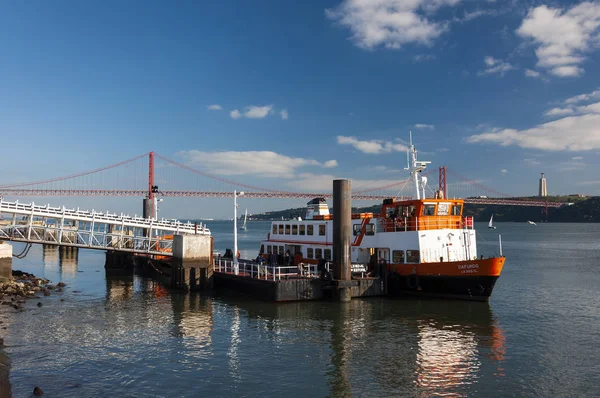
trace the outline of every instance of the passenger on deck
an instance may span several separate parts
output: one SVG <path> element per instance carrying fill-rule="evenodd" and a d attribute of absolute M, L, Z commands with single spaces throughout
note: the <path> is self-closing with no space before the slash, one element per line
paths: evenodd
<path fill-rule="evenodd" d="M 285 253 L 285 260 L 284 258 L 285 263 L 283 263 L 287 266 L 291 265 L 291 261 L 292 259 L 290 250 L 288 249 Z"/>

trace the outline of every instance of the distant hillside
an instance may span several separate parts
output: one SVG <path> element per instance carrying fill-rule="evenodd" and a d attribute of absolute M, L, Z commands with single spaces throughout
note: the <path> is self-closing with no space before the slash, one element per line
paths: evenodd
<path fill-rule="evenodd" d="M 578 197 L 549 197 L 546 199 L 550 202 L 560 201 L 565 202 L 572 202 L 572 205 L 558 208 L 549 208 L 547 221 L 541 207 L 506 206 L 465 204 L 464 215 L 473 216 L 476 221 L 487 221 L 493 213 L 495 222 L 524 222 L 529 220 L 539 222 L 539 221 L 558 222 L 600 222 L 600 197 L 576 198 Z M 253 219 L 266 220 L 288 219 L 299 216 L 304 217 L 305 211 L 304 207 L 268 212 L 251 216 Z M 368 212 L 379 213 L 381 208 L 380 204 L 368 207 L 353 208 L 353 212 Z"/>

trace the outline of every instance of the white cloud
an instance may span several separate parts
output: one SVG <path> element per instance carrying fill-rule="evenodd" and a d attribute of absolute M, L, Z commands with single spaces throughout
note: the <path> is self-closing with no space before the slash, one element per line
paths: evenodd
<path fill-rule="evenodd" d="M 573 104 L 581 102 L 585 102 L 594 99 L 600 99 L 600 90 L 596 90 L 588 94 L 583 94 L 568 98 L 565 102 L 567 104 Z"/>
<path fill-rule="evenodd" d="M 270 113 L 271 113 L 273 109 L 273 105 L 268 105 L 264 106 L 249 106 L 244 109 L 244 111 L 243 116 L 247 118 L 261 119 L 265 117 Z"/>
<path fill-rule="evenodd" d="M 491 56 L 484 57 L 484 62 L 486 66 L 486 69 L 478 72 L 478 75 L 499 74 L 497 75 L 503 76 L 508 71 L 516 68 L 507 62 L 497 59 Z"/>
<path fill-rule="evenodd" d="M 579 160 L 583 160 L 583 157 L 581 156 L 577 156 L 570 158 L 573 160 L 577 160 L 575 161 Z"/>
<path fill-rule="evenodd" d="M 580 185 L 600 185 L 600 180 L 593 180 L 589 181 L 581 181 L 576 184 Z"/>
<path fill-rule="evenodd" d="M 522 147 L 550 151 L 583 151 L 600 149 L 600 114 L 585 114 L 576 116 L 569 116 L 524 130 L 508 129 L 469 136 L 467 142 L 474 143 L 489 142 L 504 146 L 515 145 Z"/>
<path fill-rule="evenodd" d="M 571 108 L 554 108 L 552 109 L 551 109 L 544 114 L 547 116 L 561 116 L 571 114 L 575 111 Z"/>
<path fill-rule="evenodd" d="M 531 40 L 537 47 L 535 51 L 538 61 L 538 66 L 549 69 L 550 73 L 560 77 L 575 77 L 583 74 L 583 69 L 579 66 L 585 59 L 584 54 L 592 49 L 599 39 L 598 32 L 600 25 L 600 2 L 582 2 L 565 11 L 558 8 L 551 8 L 545 5 L 531 9 L 516 32 L 519 36 Z"/>
<path fill-rule="evenodd" d="M 242 117 L 252 119 L 262 119 L 266 117 L 271 114 L 275 114 L 274 105 L 257 106 L 251 105 L 252 106 L 247 106 L 240 112 L 237 108 L 230 112 L 230 116 L 234 119 L 238 119 Z M 280 111 L 280 115 L 283 120 L 286 120 L 288 116 L 288 110 L 284 109 Z"/>
<path fill-rule="evenodd" d="M 398 152 L 404 152 L 409 149 L 406 145 L 399 143 L 395 143 L 390 141 L 376 140 L 361 141 L 354 137 L 344 136 L 337 136 L 337 143 L 341 145 L 350 145 L 359 151 L 365 153 L 372 154 L 389 153 L 393 151 Z"/>
<path fill-rule="evenodd" d="M 461 0 L 344 0 L 339 6 L 325 11 L 327 17 L 338 22 L 342 25 L 349 27 L 352 33 L 352 41 L 358 46 L 365 49 L 371 49 L 381 46 L 388 48 L 398 49 L 403 45 L 410 43 L 416 43 L 428 45 L 448 29 L 447 23 L 436 22 L 429 19 L 431 14 L 443 6 L 454 6 Z"/>
<path fill-rule="evenodd" d="M 292 178 L 298 168 L 308 166 L 324 167 L 329 168 L 337 166 L 337 160 L 331 160 L 321 163 L 313 159 L 295 158 L 269 151 L 252 151 L 238 152 L 234 151 L 214 152 L 204 152 L 196 150 L 182 151 L 178 154 L 185 159 L 188 164 L 202 165 L 205 170 L 209 173 L 224 175 L 258 175 L 264 177 Z"/>
<path fill-rule="evenodd" d="M 525 69 L 525 76 L 529 77 L 536 78 L 540 77 L 542 75 L 538 72 L 530 69 Z"/>
<path fill-rule="evenodd" d="M 224 109 L 219 105 L 217 104 L 214 104 L 207 106 L 207 109 L 210 110 L 220 110 Z"/>
<path fill-rule="evenodd" d="M 435 129 L 435 126 L 430 124 L 415 124 L 414 127 L 418 129 L 428 129 L 432 130 Z"/>
<path fill-rule="evenodd" d="M 499 171 L 503 174 L 507 174 L 508 172 L 508 170 L 506 169 L 502 169 Z"/>

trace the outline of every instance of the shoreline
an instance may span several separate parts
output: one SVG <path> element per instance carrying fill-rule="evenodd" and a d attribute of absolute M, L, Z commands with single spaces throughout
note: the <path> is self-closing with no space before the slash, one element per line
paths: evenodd
<path fill-rule="evenodd" d="M 5 331 L 8 327 L 8 314 L 13 314 L 25 311 L 23 304 L 28 300 L 35 299 L 40 299 L 51 294 L 52 291 L 57 292 L 62 292 L 65 285 L 62 281 L 56 285 L 51 284 L 49 280 L 42 278 L 38 278 L 31 274 L 13 269 L 11 281 L 0 282 L 0 398 L 8 398 L 12 397 L 10 378 L 11 359 L 5 350 Z M 42 293 L 44 296 L 38 296 L 37 293 Z M 39 301 L 38 306 L 43 305 Z"/>

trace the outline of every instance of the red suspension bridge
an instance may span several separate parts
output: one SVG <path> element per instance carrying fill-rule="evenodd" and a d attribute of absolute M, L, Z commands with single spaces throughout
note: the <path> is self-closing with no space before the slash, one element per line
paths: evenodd
<path fill-rule="evenodd" d="M 316 197 L 331 198 L 331 191 L 323 192 L 316 190 L 301 190 L 297 184 L 290 183 L 290 190 L 266 188 L 209 173 L 172 160 L 153 152 L 149 152 L 130 159 L 92 170 L 64 176 L 37 181 L 0 184 L 0 196 L 136 196 L 154 200 L 156 196 L 175 197 L 232 197 L 234 190 L 243 190 L 248 198 L 309 199 Z M 521 206 L 558 207 L 563 204 L 534 198 L 530 200 L 516 199 L 511 195 L 499 192 L 480 183 L 466 178 L 455 172 L 439 167 L 438 186 L 432 187 L 431 191 L 439 189 L 448 197 L 465 198 L 466 203 Z M 380 200 L 391 197 L 400 198 L 408 198 L 412 187 L 407 180 L 390 181 L 390 179 L 371 181 L 353 180 L 353 200 Z M 454 180 L 449 183 L 446 176 L 451 176 Z"/>

